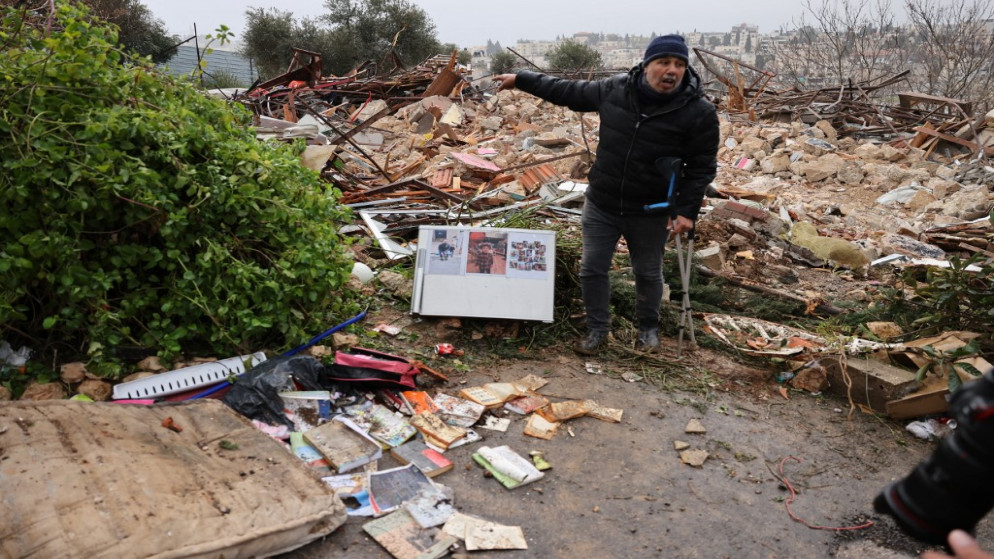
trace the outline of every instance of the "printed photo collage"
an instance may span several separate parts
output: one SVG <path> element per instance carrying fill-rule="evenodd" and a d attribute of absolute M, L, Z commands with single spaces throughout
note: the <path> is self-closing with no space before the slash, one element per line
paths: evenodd
<path fill-rule="evenodd" d="M 451 275 L 478 274 L 528 279 L 547 279 L 549 264 L 546 259 L 548 235 L 531 234 L 526 232 L 485 231 L 441 229 L 432 232 L 429 260 L 426 274 Z"/>

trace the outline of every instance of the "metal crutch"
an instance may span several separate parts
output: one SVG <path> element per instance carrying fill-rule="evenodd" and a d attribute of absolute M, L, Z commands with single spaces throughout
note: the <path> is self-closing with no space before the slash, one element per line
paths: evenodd
<path fill-rule="evenodd" d="M 696 347 L 696 340 L 692 318 L 691 305 L 689 293 L 690 279 L 692 265 L 693 247 L 696 229 L 691 229 L 687 234 L 688 238 L 686 255 L 682 247 L 681 235 L 676 235 L 676 250 L 682 290 L 681 313 L 678 325 L 678 357 L 682 356 L 684 333 L 688 333 L 692 349 Z"/>

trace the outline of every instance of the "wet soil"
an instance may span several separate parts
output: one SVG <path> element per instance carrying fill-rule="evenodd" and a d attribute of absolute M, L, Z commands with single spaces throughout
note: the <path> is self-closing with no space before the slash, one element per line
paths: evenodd
<path fill-rule="evenodd" d="M 620 424 L 585 417 L 568 421 L 551 441 L 524 436 L 525 417 L 509 414 L 512 426 L 504 433 L 478 429 L 485 441 L 447 451 L 456 468 L 434 479 L 454 490 L 456 510 L 524 529 L 529 550 L 468 553 L 474 557 L 552 557 L 783 558 L 816 557 L 906 558 L 915 556 L 926 547 L 902 534 L 889 519 L 873 512 L 872 499 L 888 483 L 904 476 L 933 450 L 936 443 L 918 440 L 904 430 L 903 424 L 855 410 L 843 398 L 792 391 L 783 396 L 770 368 L 704 348 L 684 355 L 683 362 L 690 372 L 653 376 L 652 366 L 616 341 L 602 356 L 582 358 L 570 352 L 565 342 L 560 350 L 525 351 L 513 358 L 487 360 L 484 347 L 467 342 L 461 366 L 443 367 L 451 382 L 435 388 L 454 394 L 461 387 L 537 375 L 550 381 L 540 392 L 554 399 L 594 399 L 603 406 L 625 410 Z M 470 456 L 477 445 L 508 445 L 522 455 L 541 450 L 553 468 L 539 481 L 510 491 L 486 476 Z M 285 556 L 294 559 L 334 557 L 388 558 L 389 554 L 361 530 L 366 518 L 354 517 L 333 534 Z M 399 353 L 421 351 L 443 340 L 431 319 L 404 328 L 419 334 L 391 340 Z M 679 440 L 710 453 L 702 468 L 683 465 L 673 443 Z M 702 421 L 707 434 L 687 434 L 684 429 L 692 418 Z M 983 521 L 978 532 L 981 541 L 994 541 L 991 521 Z M 664 339 L 663 356 L 675 357 L 675 341 Z M 588 363 L 600 366 L 601 374 L 588 373 Z M 395 466 L 387 456 L 380 463 L 380 469 Z M 629 382 L 633 374 L 646 378 Z"/>

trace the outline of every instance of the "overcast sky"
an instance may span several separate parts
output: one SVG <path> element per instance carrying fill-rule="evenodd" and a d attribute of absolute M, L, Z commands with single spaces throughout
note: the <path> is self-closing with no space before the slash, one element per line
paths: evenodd
<path fill-rule="evenodd" d="M 737 0 L 689 0 L 683 1 L 613 0 L 489 0 L 485 1 L 417 0 L 410 2 L 424 10 L 435 24 L 439 40 L 467 47 L 482 45 L 489 39 L 511 47 L 519 39 L 549 40 L 583 31 L 642 35 L 700 31 L 725 31 L 741 23 L 757 25 L 761 33 L 771 32 L 796 20 L 805 12 L 798 0 L 763 0 L 756 2 Z M 322 0 L 142 0 L 173 34 L 185 37 L 191 34 L 195 22 L 200 34 L 210 33 L 221 23 L 235 31 L 237 41 L 244 28 L 246 9 L 275 7 L 293 13 L 297 19 L 315 17 L 325 13 Z"/>

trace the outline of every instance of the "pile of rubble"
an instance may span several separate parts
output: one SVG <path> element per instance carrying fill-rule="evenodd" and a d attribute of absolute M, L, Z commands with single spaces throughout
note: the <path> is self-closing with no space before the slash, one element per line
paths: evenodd
<path fill-rule="evenodd" d="M 968 123 L 975 144 L 962 140 L 963 132 L 933 134 L 931 130 L 950 130 L 952 120 L 933 109 L 913 128 L 884 110 L 875 112 L 889 127 L 876 122 L 855 126 L 849 116 L 864 109 L 839 101 L 832 106 L 833 116 L 806 125 L 818 104 L 816 95 L 794 122 L 744 120 L 733 110 L 722 117 L 718 175 L 702 213 L 698 259 L 708 272 L 743 281 L 768 281 L 770 272 L 789 282 L 796 280 L 796 266 L 845 268 L 865 277 L 876 264 L 945 259 L 947 251 L 993 255 L 991 223 L 983 220 L 994 206 L 994 170 L 983 155 L 994 142 L 994 112 Z M 501 217 L 527 207 L 554 219 L 576 221 L 588 170 L 599 139 L 597 114 L 578 114 L 518 91 L 488 92 L 464 78 L 453 59 L 429 61 L 412 70 L 378 78 L 356 73 L 346 79 L 321 77 L 313 66 L 296 70 L 236 97 L 257 112 L 260 138 L 308 137 L 305 164 L 319 171 L 343 193 L 341 201 L 359 211 L 361 226 L 388 258 L 408 257 L 419 226 L 466 224 L 481 226 L 499 224 Z M 947 107 L 947 102 L 910 94 L 901 97 L 911 112 L 922 116 L 926 99 Z M 795 286 L 793 293 L 813 308 L 832 309 L 824 300 L 811 303 L 810 286 Z M 279 111 L 263 111 L 259 99 L 291 99 Z M 865 100 L 881 85 L 856 88 Z M 969 105 L 955 104 L 961 114 Z"/>

